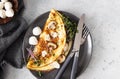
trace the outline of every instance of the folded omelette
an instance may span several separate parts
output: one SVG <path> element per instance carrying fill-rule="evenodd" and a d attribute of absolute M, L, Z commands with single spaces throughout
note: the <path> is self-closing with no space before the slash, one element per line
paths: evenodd
<path fill-rule="evenodd" d="M 32 59 L 34 58 L 29 58 L 29 60 L 27 64 L 27 68 L 32 69 L 30 70 L 43 71 L 48 71 L 56 68 L 54 67 L 56 66 L 53 66 L 55 62 L 60 63 L 64 62 L 66 56 L 66 52 L 68 53 L 71 47 L 72 42 L 71 44 L 71 42 L 67 43 L 66 44 L 66 33 L 65 26 L 60 13 L 57 11 L 53 9 L 52 9 L 49 14 L 49 16 L 46 22 L 43 30 L 39 37 L 39 42 L 34 48 L 33 52 L 36 58 L 36 60 Z M 67 47 L 66 45 L 67 44 Z"/>

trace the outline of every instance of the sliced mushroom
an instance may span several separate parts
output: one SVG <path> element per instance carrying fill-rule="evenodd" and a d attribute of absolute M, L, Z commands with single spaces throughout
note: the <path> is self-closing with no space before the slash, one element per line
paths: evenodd
<path fill-rule="evenodd" d="M 56 22 L 55 21 L 51 21 L 48 25 L 48 29 L 53 29 L 53 31 L 56 27 Z"/>
<path fill-rule="evenodd" d="M 65 60 L 65 55 L 60 55 L 62 56 L 59 56 L 57 60 L 59 63 L 63 63 Z"/>
<path fill-rule="evenodd" d="M 48 45 L 48 47 L 53 47 L 55 50 L 57 47 L 57 45 L 55 43 L 49 42 Z"/>
<path fill-rule="evenodd" d="M 49 47 L 49 53 L 51 53 L 53 49 L 53 47 Z"/>

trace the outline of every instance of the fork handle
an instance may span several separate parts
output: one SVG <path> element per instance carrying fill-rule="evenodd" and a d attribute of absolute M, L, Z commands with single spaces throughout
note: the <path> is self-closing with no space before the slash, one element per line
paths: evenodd
<path fill-rule="evenodd" d="M 78 64 L 79 55 L 79 51 L 77 51 L 74 56 L 73 65 L 72 64 L 72 69 L 70 77 L 70 79 L 76 79 L 76 76 Z"/>
<path fill-rule="evenodd" d="M 60 69 L 55 77 L 55 79 L 60 79 L 60 78 L 62 75 L 66 67 L 74 55 L 75 52 L 71 52 L 68 56 Z"/>

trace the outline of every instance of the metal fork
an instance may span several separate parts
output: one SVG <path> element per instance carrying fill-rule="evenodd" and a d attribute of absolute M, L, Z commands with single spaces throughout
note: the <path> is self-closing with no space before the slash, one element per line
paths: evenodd
<path fill-rule="evenodd" d="M 76 79 L 77 69 L 78 63 L 79 59 L 78 61 L 79 57 L 79 52 L 76 52 L 74 56 L 72 68 L 71 72 L 70 79 Z M 87 27 L 86 28 L 85 24 L 83 24 L 82 35 L 82 37 L 80 41 L 82 42 L 80 42 L 82 46 L 83 43 L 84 45 L 84 41 L 85 42 L 87 37 L 89 33 L 89 31 Z M 80 49 L 79 48 L 79 50 L 80 50 Z"/>
<path fill-rule="evenodd" d="M 74 54 L 72 53 L 70 53 L 66 59 L 64 63 L 60 69 L 55 77 L 55 79 L 60 79 L 61 76 L 67 66 L 69 62 L 72 58 Z M 89 33 L 89 29 L 84 25 L 86 24 L 84 24 L 82 32 L 81 45 L 84 44 L 85 41 L 90 32 Z"/>
<path fill-rule="evenodd" d="M 83 34 L 81 40 L 81 45 L 84 44 L 85 41 L 87 37 L 90 33 L 89 29 L 85 26 L 85 25 L 84 23 L 82 34 Z"/>

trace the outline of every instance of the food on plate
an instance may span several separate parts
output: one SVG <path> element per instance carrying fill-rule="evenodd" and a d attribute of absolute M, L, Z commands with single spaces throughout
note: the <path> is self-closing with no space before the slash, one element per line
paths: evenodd
<path fill-rule="evenodd" d="M 38 41 L 36 37 L 35 36 L 31 36 L 29 39 L 29 44 L 32 45 L 37 45 L 38 43 Z"/>
<path fill-rule="evenodd" d="M 66 58 L 66 57 L 68 54 L 72 45 L 72 41 L 76 31 L 76 24 L 72 22 L 66 17 L 56 10 L 52 9 L 50 12 L 49 16 L 44 26 L 44 28 L 39 37 L 38 44 L 36 45 L 35 46 L 33 50 L 30 51 L 32 51 L 32 55 L 28 60 L 27 64 L 27 68 L 32 69 L 30 70 L 43 71 L 49 71 L 54 69 L 57 68 L 57 69 L 60 68 L 60 64 L 64 62 Z"/>
<path fill-rule="evenodd" d="M 33 35 L 37 36 L 41 34 L 41 32 L 42 32 L 40 27 L 38 26 L 34 28 L 33 29 Z"/>

